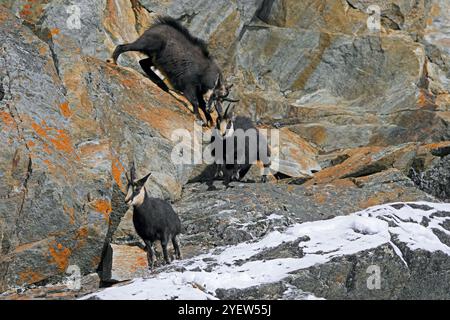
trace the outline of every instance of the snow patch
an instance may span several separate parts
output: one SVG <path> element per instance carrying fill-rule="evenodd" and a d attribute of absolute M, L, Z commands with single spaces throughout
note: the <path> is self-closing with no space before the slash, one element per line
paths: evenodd
<path fill-rule="evenodd" d="M 450 234 L 442 225 L 446 221 L 450 219 L 450 204 L 419 203 L 401 203 L 377 206 L 346 216 L 341 216 L 331 219 L 292 225 L 283 232 L 277 231 L 272 232 L 260 240 L 217 249 L 188 260 L 174 262 L 172 266 L 179 270 L 184 268 L 185 272 L 173 271 L 164 271 L 148 279 L 137 279 L 133 283 L 120 287 L 109 288 L 84 298 L 95 297 L 102 299 L 213 299 L 217 289 L 246 288 L 258 285 L 277 282 L 289 276 L 290 272 L 325 263 L 336 257 L 350 255 L 389 243 L 401 260 L 406 264 L 401 252 L 392 239 L 392 235 L 396 236 L 396 240 L 406 244 L 412 250 L 420 249 L 432 252 L 441 251 L 450 256 L 450 248 L 441 242 L 433 232 L 434 228 Z M 276 248 L 284 243 L 291 243 L 298 240 L 303 255 L 296 257 L 259 261 L 255 256 L 267 250 Z"/>

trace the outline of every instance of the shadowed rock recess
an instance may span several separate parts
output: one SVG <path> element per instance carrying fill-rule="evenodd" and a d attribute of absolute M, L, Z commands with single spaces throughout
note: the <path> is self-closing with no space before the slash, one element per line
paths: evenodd
<path fill-rule="evenodd" d="M 0 2 L 0 299 L 318 299 L 450 299 L 450 203 L 450 151 L 450 6 L 447 0 L 302 0 L 172 0 L 168 1 L 138 0 L 8 0 Z M 197 177 L 206 167 L 172 163 L 173 131 L 181 128 L 193 133 L 195 119 L 183 99 L 163 92 L 144 75 L 137 62 L 143 57 L 136 53 L 122 54 L 117 67 L 105 63 L 117 44 L 134 41 L 161 14 L 179 19 L 196 35 L 206 40 L 229 82 L 234 83 L 231 97 L 241 100 L 236 113 L 249 116 L 263 128 L 279 128 L 280 144 L 275 151 L 279 172 L 267 184 L 255 183 L 259 171 L 255 167 L 244 180 L 225 190 L 218 180 L 216 191 L 208 191 Z M 140 175 L 153 172 L 146 189 L 153 196 L 171 201 L 185 227 L 181 240 L 184 259 L 148 272 L 145 252 L 133 228 L 132 214 L 123 202 L 126 185 L 125 172 L 133 159 Z M 377 5 L 381 10 L 380 30 L 368 29 L 368 6 Z"/>

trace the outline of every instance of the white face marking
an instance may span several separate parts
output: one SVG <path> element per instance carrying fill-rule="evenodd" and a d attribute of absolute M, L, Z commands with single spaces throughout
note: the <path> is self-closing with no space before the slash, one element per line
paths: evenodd
<path fill-rule="evenodd" d="M 128 188 L 126 197 L 125 198 L 125 203 L 129 205 L 132 197 L 133 191 L 131 184 Z"/>
<path fill-rule="evenodd" d="M 135 206 L 140 206 L 144 202 L 145 196 L 145 189 L 143 186 L 140 191 L 138 195 L 137 196 L 133 198 L 132 205 Z"/>
<path fill-rule="evenodd" d="M 225 121 L 221 121 L 219 125 L 219 130 L 221 135 L 224 136 L 226 132 L 227 122 Z"/>
<path fill-rule="evenodd" d="M 234 133 L 234 126 L 233 122 L 225 120 L 224 120 L 222 121 L 221 121 L 219 126 L 220 128 L 220 134 L 225 138 L 231 137 Z M 229 125 L 229 129 L 228 127 Z"/>
<path fill-rule="evenodd" d="M 226 133 L 224 137 L 227 138 L 231 137 L 234 133 L 234 125 L 232 122 L 231 125 L 229 129 L 226 129 Z"/>

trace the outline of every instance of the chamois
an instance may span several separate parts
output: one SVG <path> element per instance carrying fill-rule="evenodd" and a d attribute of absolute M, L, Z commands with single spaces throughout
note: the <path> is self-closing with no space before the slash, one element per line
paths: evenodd
<path fill-rule="evenodd" d="M 214 189 L 213 184 L 213 179 L 222 173 L 224 184 L 227 188 L 232 180 L 241 181 L 249 171 L 252 165 L 258 161 L 263 162 L 264 169 L 261 181 L 265 184 L 271 163 L 271 153 L 266 139 L 258 130 L 250 118 L 242 116 L 234 117 L 234 105 L 228 105 L 223 115 L 219 115 L 211 140 L 213 144 L 213 155 L 215 158 L 215 169 L 208 182 L 209 189 Z"/>
<path fill-rule="evenodd" d="M 130 175 L 125 174 L 128 182 L 127 189 L 128 192 L 125 199 L 126 203 L 133 207 L 133 223 L 137 233 L 143 240 L 146 245 L 147 256 L 149 268 L 152 269 L 155 261 L 155 253 L 153 245 L 158 239 L 161 243 L 164 259 L 167 264 L 171 262 L 168 254 L 167 245 L 171 239 L 175 252 L 176 259 L 181 259 L 181 253 L 177 237 L 181 232 L 181 223 L 178 216 L 170 204 L 163 200 L 149 197 L 146 190 L 145 185 L 151 173 L 137 181 L 136 179 L 135 167 L 133 162 L 130 171 Z"/>
<path fill-rule="evenodd" d="M 210 114 L 213 102 L 218 113 L 222 113 L 221 101 L 232 101 L 228 98 L 231 86 L 226 86 L 223 76 L 220 69 L 208 50 L 206 43 L 202 40 L 193 36 L 181 23 L 171 17 L 159 17 L 156 23 L 152 26 L 138 39 L 134 43 L 118 45 L 110 59 L 106 60 L 110 63 L 116 64 L 118 58 L 122 53 L 130 51 L 138 51 L 150 57 L 140 61 L 141 67 L 153 82 L 165 91 L 169 93 L 169 88 L 164 82 L 151 68 L 156 68 L 167 78 L 173 88 L 184 95 L 193 107 L 194 114 L 202 121 L 198 108 L 204 112 L 208 125 L 212 125 L 212 118 Z"/>

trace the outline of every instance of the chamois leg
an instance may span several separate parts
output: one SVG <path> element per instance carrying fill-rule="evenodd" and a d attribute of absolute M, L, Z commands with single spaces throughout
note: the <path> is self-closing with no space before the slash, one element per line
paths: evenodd
<path fill-rule="evenodd" d="M 245 165 L 244 167 L 239 170 L 239 176 L 238 178 L 240 182 L 245 176 L 247 174 L 251 167 L 251 165 Z"/>
<path fill-rule="evenodd" d="M 211 164 L 212 170 L 209 172 L 208 173 L 207 181 L 206 183 L 208 187 L 207 191 L 214 191 L 217 189 L 214 185 L 214 180 L 216 177 L 218 173 L 219 169 L 219 165 L 215 164 L 213 164 L 212 166 Z"/>
<path fill-rule="evenodd" d="M 259 140 L 264 140 L 262 141 L 257 141 L 259 142 L 258 149 L 258 160 L 262 162 L 264 166 L 262 175 L 261 180 L 262 184 L 267 182 L 267 176 L 270 172 L 271 160 L 271 151 L 265 139 L 260 137 Z M 264 143 L 266 147 L 265 150 L 261 150 L 261 143 Z"/>
<path fill-rule="evenodd" d="M 168 244 L 168 236 L 164 236 L 162 240 L 161 239 L 161 243 L 164 259 L 166 263 L 166 264 L 170 264 L 171 262 L 169 257 L 167 248 Z"/>
<path fill-rule="evenodd" d="M 169 89 L 162 79 L 150 68 L 154 66 L 151 58 L 147 58 L 147 59 L 140 60 L 139 63 L 143 70 L 154 83 L 158 85 L 161 89 L 169 93 Z"/>
<path fill-rule="evenodd" d="M 153 269 L 155 261 L 155 252 L 153 246 L 153 242 L 148 240 L 145 241 L 147 253 L 148 264 L 150 269 Z"/>
<path fill-rule="evenodd" d="M 203 112 L 207 121 L 207 126 L 212 126 L 213 122 L 213 120 L 210 114 L 207 110 L 206 102 L 204 100 L 203 96 L 200 91 L 201 90 L 197 90 L 197 99 L 199 103 L 200 108 Z"/>
<path fill-rule="evenodd" d="M 172 242 L 174 249 L 176 258 L 179 260 L 183 259 L 182 258 L 182 257 L 177 236 L 173 236 L 172 238 Z"/>
<path fill-rule="evenodd" d="M 118 59 L 121 54 L 130 51 L 136 51 L 148 54 L 149 55 L 152 53 L 157 52 L 164 45 L 164 41 L 157 36 L 149 36 L 145 34 L 134 42 L 129 44 L 125 44 L 117 46 L 111 58 L 107 60 L 107 62 L 116 64 Z"/>
<path fill-rule="evenodd" d="M 115 50 L 111 58 L 107 60 L 108 63 L 117 64 L 117 61 L 120 55 L 123 53 L 130 51 L 140 51 L 142 50 L 142 46 L 136 44 L 136 43 L 132 43 L 130 44 L 118 45 Z"/>
<path fill-rule="evenodd" d="M 193 107 L 193 112 L 196 117 L 205 125 L 204 121 L 203 120 L 200 115 L 199 110 L 199 102 L 197 98 L 196 91 L 194 88 L 189 88 L 184 91 L 184 95 L 189 102 L 190 102 Z"/>
<path fill-rule="evenodd" d="M 223 184 L 224 184 L 226 188 L 227 188 L 231 187 L 229 185 L 231 181 L 233 172 L 233 170 L 228 168 L 224 168 L 223 177 Z"/>
<path fill-rule="evenodd" d="M 267 163 L 269 164 L 264 164 L 263 174 L 262 175 L 261 179 L 261 183 L 266 183 L 267 181 L 267 175 L 269 174 L 270 170 L 271 163 Z"/>

